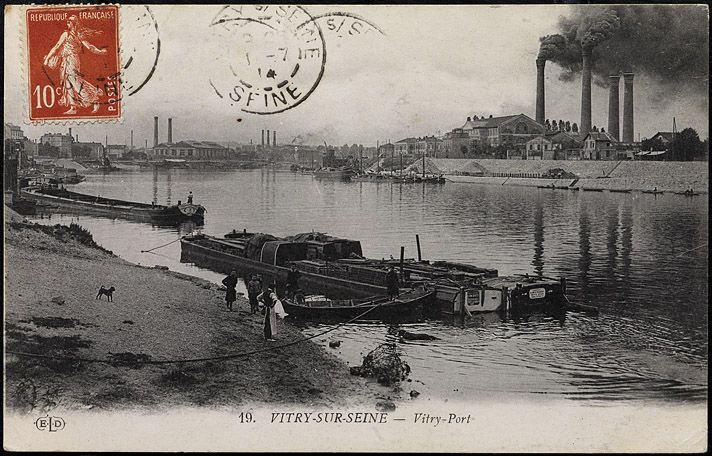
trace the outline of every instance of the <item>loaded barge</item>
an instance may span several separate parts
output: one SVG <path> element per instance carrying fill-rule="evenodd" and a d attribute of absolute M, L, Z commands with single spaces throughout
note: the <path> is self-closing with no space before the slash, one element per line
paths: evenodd
<path fill-rule="evenodd" d="M 46 207 L 63 210 L 113 218 L 125 218 L 145 222 L 160 224 L 171 224 L 186 221 L 193 221 L 202 225 L 206 211 L 203 206 L 190 203 L 186 203 L 169 206 L 118 200 L 74 192 L 54 186 L 41 185 L 39 186 L 32 186 L 21 189 L 22 197 L 42 204 Z"/>
<path fill-rule="evenodd" d="M 298 286 L 304 293 L 326 295 L 331 298 L 354 299 L 373 298 L 387 293 L 386 275 L 392 267 L 397 273 L 402 294 L 424 286 L 434 292 L 426 308 L 440 314 L 455 314 L 477 312 L 508 311 L 545 307 L 562 307 L 566 305 L 565 280 L 524 275 L 499 277 L 497 270 L 454 262 L 401 259 L 380 260 L 363 258 L 360 241 L 339 238 L 320 233 L 304 233 L 282 238 L 260 233 L 238 232 L 234 230 L 221 238 L 202 234 L 186 235 L 181 240 L 181 262 L 192 263 L 217 272 L 228 273 L 233 270 L 244 276 L 258 274 L 280 285 L 286 282 L 290 270 L 295 267 L 299 273 Z"/>

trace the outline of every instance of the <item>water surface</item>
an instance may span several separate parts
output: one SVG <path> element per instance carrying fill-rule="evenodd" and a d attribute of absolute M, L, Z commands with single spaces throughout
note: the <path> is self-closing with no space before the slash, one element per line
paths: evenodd
<path fill-rule="evenodd" d="M 689 198 L 676 195 L 614 194 L 451 183 L 439 185 L 320 181 L 308 175 L 269 170 L 204 171 L 176 169 L 88 176 L 87 181 L 74 187 L 76 191 L 144 202 L 175 203 L 192 191 L 196 202 L 208 208 L 203 232 L 220 236 L 234 229 L 285 235 L 314 230 L 360 240 L 365 256 L 379 258 L 398 257 L 403 245 L 407 257 L 416 257 L 415 235 L 419 234 L 424 258 L 465 262 L 498 269 L 501 275 L 524 272 L 567 277 L 569 299 L 601 308 L 600 317 L 570 313 L 562 315 L 531 315 L 519 320 L 506 320 L 496 314 L 484 314 L 468 320 L 463 328 L 443 320 L 402 325 L 412 332 L 425 332 L 441 339 L 429 342 L 397 342 L 399 351 L 412 368 L 410 387 L 429 397 L 456 399 L 465 398 L 550 395 L 604 403 L 623 400 L 699 401 L 707 398 L 708 196 Z M 129 261 L 149 265 L 160 264 L 219 283 L 223 276 L 181 262 L 179 236 L 197 227 L 188 224 L 170 229 L 127 221 L 54 214 L 42 223 L 78 223 L 89 229 L 100 244 Z M 375 322 L 347 325 L 315 340 L 325 345 L 330 339 L 343 341 L 335 352 L 351 364 L 359 364 L 363 355 L 383 342 L 394 341 L 390 326 Z M 312 335 L 333 326 L 302 324 L 304 332 Z M 140 251 L 171 243 L 150 253 Z"/>

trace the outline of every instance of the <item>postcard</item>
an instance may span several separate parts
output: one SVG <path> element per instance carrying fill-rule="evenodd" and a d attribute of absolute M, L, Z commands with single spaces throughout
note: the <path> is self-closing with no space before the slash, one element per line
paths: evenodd
<path fill-rule="evenodd" d="M 415 5 L 266 5 L 73 3 L 5 5 L 4 22 L 4 448 L 11 451 L 316 452 L 705 452 L 708 446 L 709 7 L 695 4 Z"/>

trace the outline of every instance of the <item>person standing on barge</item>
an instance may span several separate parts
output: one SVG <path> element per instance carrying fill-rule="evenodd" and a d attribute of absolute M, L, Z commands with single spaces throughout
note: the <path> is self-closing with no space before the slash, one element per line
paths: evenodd
<path fill-rule="evenodd" d="M 386 275 L 386 283 L 387 291 L 389 298 L 394 299 L 399 295 L 399 281 L 398 276 L 393 266 L 391 266 L 388 271 Z"/>

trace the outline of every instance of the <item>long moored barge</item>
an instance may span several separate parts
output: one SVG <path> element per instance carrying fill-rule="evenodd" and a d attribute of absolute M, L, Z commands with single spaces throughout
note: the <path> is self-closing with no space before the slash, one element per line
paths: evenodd
<path fill-rule="evenodd" d="M 169 206 L 119 200 L 74 192 L 54 186 L 41 185 L 28 187 L 21 189 L 21 194 L 24 198 L 41 203 L 46 206 L 57 209 L 113 218 L 123 218 L 160 224 L 168 224 L 186 221 L 193 221 L 199 224 L 203 224 L 206 209 L 201 205 L 186 203 Z"/>
<path fill-rule="evenodd" d="M 234 270 L 244 276 L 259 274 L 268 280 L 277 282 L 278 286 L 286 282 L 290 269 L 295 268 L 299 271 L 298 288 L 309 294 L 327 295 L 334 298 L 363 298 L 387 294 L 386 275 L 392 267 L 396 271 L 403 293 L 424 284 L 435 291 L 432 308 L 444 313 L 505 311 L 549 306 L 563 306 L 566 302 L 564 280 L 523 275 L 499 277 L 497 270 L 466 264 L 443 261 L 419 261 L 412 259 L 364 259 L 359 241 L 338 238 L 319 233 L 306 233 L 280 238 L 266 234 L 233 231 L 222 238 L 201 234 L 192 234 L 181 238 L 181 261 L 191 263 L 219 272 L 227 273 Z"/>

